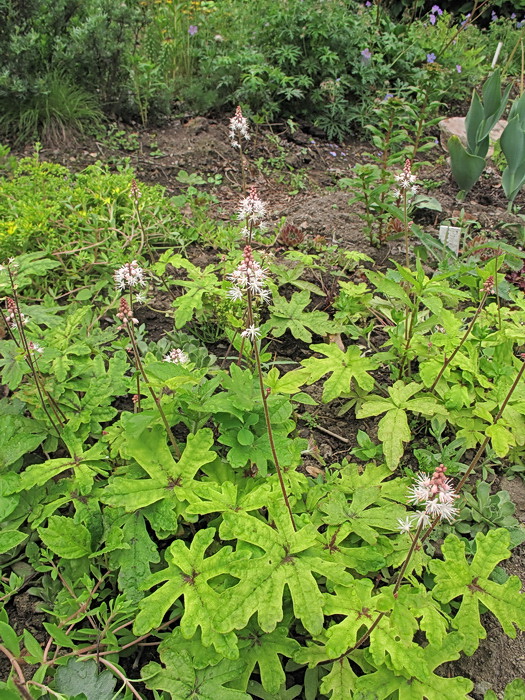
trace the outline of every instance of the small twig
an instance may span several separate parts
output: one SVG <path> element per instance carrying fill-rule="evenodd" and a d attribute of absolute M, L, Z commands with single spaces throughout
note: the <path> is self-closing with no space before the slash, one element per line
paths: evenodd
<path fill-rule="evenodd" d="M 347 444 L 351 444 L 351 441 L 323 427 L 320 426 L 316 426 L 312 429 L 322 432 L 326 434 Z M 304 414 L 300 414 L 297 418 L 304 420 Z"/>
<path fill-rule="evenodd" d="M 139 700 L 144 700 L 141 696 L 135 689 L 132 683 L 115 665 L 103 658 L 99 658 L 100 662 L 106 666 L 116 675 L 120 678 L 125 685 L 135 697 Z"/>
<path fill-rule="evenodd" d="M 20 684 L 25 687 L 26 683 L 26 680 L 21 667 L 18 661 L 15 657 L 7 648 L 0 644 L 0 652 L 4 654 L 9 660 L 17 674 Z M 27 697 L 31 698 L 32 697 L 28 694 L 23 697 Z M 21 688 L 18 689 L 22 690 Z M 18 682 L 17 685 L 18 688 Z"/>

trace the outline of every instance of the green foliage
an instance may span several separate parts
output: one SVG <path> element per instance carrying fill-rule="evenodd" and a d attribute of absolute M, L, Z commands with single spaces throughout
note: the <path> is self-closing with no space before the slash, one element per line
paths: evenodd
<path fill-rule="evenodd" d="M 264 333 L 271 331 L 275 337 L 280 337 L 289 329 L 294 338 L 299 339 L 307 343 L 312 342 L 312 335 L 310 331 L 322 336 L 336 332 L 336 327 L 330 322 L 327 314 L 318 310 L 306 311 L 306 307 L 310 305 L 310 293 L 306 290 L 294 293 L 289 302 L 282 296 L 276 297 L 270 309 L 270 319 L 264 327 Z"/>
<path fill-rule="evenodd" d="M 15 135 L 21 140 L 33 138 L 38 134 L 47 139 L 58 141 L 71 129 L 83 129 L 100 120 L 100 108 L 113 109 L 124 106 L 128 78 L 126 65 L 132 52 L 133 38 L 141 23 L 141 12 L 134 3 L 115 4 L 106 0 L 89 0 L 80 4 L 67 0 L 51 3 L 41 0 L 24 3 L 23 12 L 16 0 L 1 0 L 0 10 L 3 20 L 0 32 L 0 51 L 3 57 L 3 65 L 0 74 L 0 133 Z"/>
<path fill-rule="evenodd" d="M 134 172 L 129 168 L 113 174 L 101 164 L 90 166 L 76 175 L 63 166 L 40 161 L 36 157 L 22 159 L 10 173 L 0 178 L 0 254 L 2 258 L 28 251 L 63 251 L 60 259 L 67 270 L 76 271 L 105 263 L 107 270 L 112 269 L 138 249 L 140 233 L 129 194 Z M 165 225 L 171 228 L 177 219 L 162 187 L 139 184 L 142 195 L 140 201 L 141 221 L 147 235 L 158 236 Z M 39 261 L 39 276 L 47 273 L 42 264 L 57 267 L 59 263 L 55 260 Z M 22 258 L 20 263 L 24 268 L 26 278 L 30 258 Z M 170 240 L 171 233 L 165 230 L 166 240 Z"/>
<path fill-rule="evenodd" d="M 435 576 L 436 584 L 432 592 L 433 596 L 438 600 L 445 603 L 461 597 L 461 602 L 454 619 L 454 626 L 464 633 L 463 650 L 470 656 L 477 648 L 480 640 L 487 636 L 480 620 L 480 604 L 490 610 L 498 620 L 508 636 L 512 638 L 516 637 L 516 627 L 522 630 L 525 626 L 525 607 L 519 577 L 512 576 L 503 584 L 497 583 L 489 578 L 495 566 L 502 560 L 510 556 L 509 546 L 510 538 L 506 529 L 495 529 L 485 535 L 478 533 L 475 538 L 476 552 L 470 565 L 465 558 L 465 544 L 455 536 L 448 536 L 443 546 L 444 561 L 432 561 L 428 566 Z"/>
<path fill-rule="evenodd" d="M 378 424 L 378 437 L 382 441 L 386 464 L 393 469 L 398 465 L 404 451 L 403 443 L 408 442 L 411 437 L 411 433 L 408 422 L 407 411 L 419 413 L 426 416 L 432 416 L 437 414 L 446 415 L 448 411 L 430 396 L 423 394 L 415 398 L 411 398 L 422 391 L 422 385 L 414 382 L 407 384 L 399 380 L 388 390 L 388 399 L 378 395 L 370 395 L 355 416 L 359 418 L 363 418 L 385 414 Z"/>
<path fill-rule="evenodd" d="M 452 173 L 461 190 L 468 192 L 478 180 L 485 166 L 485 160 L 490 141 L 489 134 L 500 118 L 506 106 L 511 87 L 511 84 L 501 93 L 501 80 L 499 70 L 495 70 L 483 85 L 482 92 L 483 101 L 475 89 L 473 93 L 471 103 L 465 122 L 467 138 L 467 149 L 462 145 L 457 136 L 452 136 L 448 144 L 451 160 Z M 507 138 L 511 138 L 509 133 Z"/>
<path fill-rule="evenodd" d="M 84 694 L 88 700 L 109 700 L 114 697 L 116 678 L 107 670 L 98 673 L 96 661 L 92 658 L 85 661 L 80 661 L 73 659 L 69 659 L 67 665 L 59 668 L 56 677 L 56 685 L 59 692 L 69 696 L 75 696 Z"/>
<path fill-rule="evenodd" d="M 0 647 L 14 668 L 0 684 L 0 693 L 10 699 L 20 684 L 33 696 L 135 697 L 146 689 L 156 698 L 349 698 L 466 698 L 472 689 L 471 680 L 438 676 L 439 665 L 474 652 L 484 635 L 483 612 L 492 610 L 510 637 L 525 627 L 523 597 L 517 577 L 507 577 L 500 565 L 523 535 L 506 493 L 491 495 L 486 483 L 459 495 L 457 521 L 419 532 L 416 546 L 406 529 L 423 511 L 408 506 L 413 464 L 430 473 L 444 462 L 454 485 L 470 448 L 488 447 L 482 468 L 495 459 L 521 463 L 525 442 L 525 403 L 521 358 L 525 305 L 518 295 L 505 303 L 483 292 L 483 284 L 498 268 L 465 260 L 434 274 L 418 260 L 412 270 L 396 264 L 386 272 L 358 267 L 371 261 L 361 254 L 328 249 L 324 254 L 288 253 L 295 266 L 273 265 L 272 303 L 249 308 L 229 297 L 226 276 L 239 256 L 229 249 L 220 263 L 198 265 L 183 245 L 157 257 L 153 235 L 169 244 L 170 203 L 160 190 L 144 187 L 140 200 L 129 199 L 131 170 L 110 174 L 96 167 L 76 176 L 33 159 L 14 168 L 3 184 L 10 192 L 1 205 L 16 218 L 36 221 L 36 192 L 45 204 L 41 233 L 25 242 L 29 250 L 48 239 L 62 245 L 96 239 L 96 251 L 67 262 L 43 251 L 23 254 L 0 269 L 0 295 L 16 299 L 27 321 L 22 332 L 8 323 L 0 343 L 2 382 L 0 452 Z M 122 292 L 139 321 L 124 324 L 114 287 L 114 268 L 135 258 L 144 268 L 144 296 L 137 303 L 134 288 Z M 36 601 L 43 629 L 19 631 L 8 615 L 14 597 L 26 590 Z M 173 299 L 162 307 L 166 332 L 158 340 L 140 320 L 158 309 L 164 292 Z M 341 444 L 345 459 L 318 452 L 315 432 L 322 428 Z M 182 230 L 188 242 L 214 226 L 199 208 Z M 312 405 L 308 439 L 298 431 L 297 404 Z M 206 323 L 232 339 L 233 351 L 223 343 L 205 346 Z M 237 332 L 252 322 L 273 338 L 248 341 Z M 280 338 L 289 331 L 296 344 L 290 357 L 280 353 Z M 352 408 L 357 419 L 357 439 L 340 418 Z M 178 179 L 189 188 L 202 185 L 200 176 L 181 172 Z M 519 260 L 519 252 L 502 242 L 501 260 Z M 339 412 L 327 430 L 323 402 Z M 181 363 L 163 360 L 176 347 L 187 356 Z M 322 298 L 326 311 L 309 310 L 313 294 Z M 314 334 L 331 336 L 331 342 L 308 345 Z M 43 353 L 28 350 L 29 342 L 42 344 Z M 147 662 L 136 650 L 148 644 Z M 298 290 L 283 298 L 285 284 Z M 3 314 L 12 320 L 12 301 Z"/>

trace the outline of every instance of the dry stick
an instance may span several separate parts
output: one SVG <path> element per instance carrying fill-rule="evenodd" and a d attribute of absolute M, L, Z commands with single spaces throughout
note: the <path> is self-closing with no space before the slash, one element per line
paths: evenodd
<path fill-rule="evenodd" d="M 472 329 L 485 303 L 490 290 L 486 290 L 471 321 L 464 334 L 460 342 L 449 357 L 446 358 L 438 374 L 430 388 L 430 392 L 434 390 L 446 369 L 454 358 L 466 340 Z"/>
<path fill-rule="evenodd" d="M 135 360 L 139 370 L 148 389 L 155 403 L 176 455 L 179 460 L 181 456 L 181 452 L 177 444 L 174 436 L 158 397 L 150 384 L 141 360 L 132 329 L 129 322 L 126 322 L 125 325 L 132 344 Z"/>

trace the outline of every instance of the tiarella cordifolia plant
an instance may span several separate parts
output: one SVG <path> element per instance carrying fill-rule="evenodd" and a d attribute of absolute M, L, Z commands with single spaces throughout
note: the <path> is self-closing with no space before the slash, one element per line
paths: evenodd
<path fill-rule="evenodd" d="M 395 176 L 397 187 L 393 193 L 396 200 L 396 204 L 402 208 L 403 216 L 402 224 L 405 243 L 405 255 L 406 267 L 409 268 L 409 232 L 408 209 L 409 199 L 417 193 L 416 177 L 411 170 L 411 161 L 406 159 L 403 172 Z"/>

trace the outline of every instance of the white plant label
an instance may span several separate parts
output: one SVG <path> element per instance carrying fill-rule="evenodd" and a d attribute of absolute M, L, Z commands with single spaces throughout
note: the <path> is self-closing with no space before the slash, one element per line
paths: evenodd
<path fill-rule="evenodd" d="M 440 241 L 450 248 L 458 256 L 462 229 L 459 227 L 454 227 L 445 225 L 440 227 L 439 232 L 439 237 Z"/>

